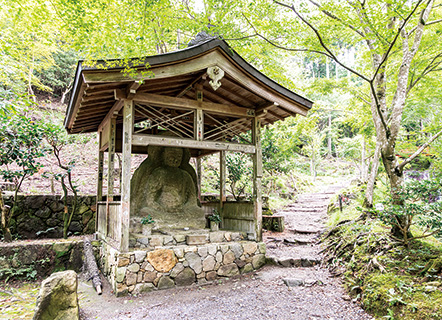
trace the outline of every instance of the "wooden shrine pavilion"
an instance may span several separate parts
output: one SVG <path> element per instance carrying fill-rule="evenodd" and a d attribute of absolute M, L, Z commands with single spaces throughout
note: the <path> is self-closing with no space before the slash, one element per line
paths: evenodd
<path fill-rule="evenodd" d="M 170 146 L 188 148 L 192 156 L 199 160 L 202 156 L 216 152 L 220 153 L 220 202 L 221 207 L 226 199 L 225 182 L 226 178 L 225 155 L 229 151 L 253 154 L 253 182 L 254 186 L 252 226 L 256 241 L 261 240 L 262 200 L 261 188 L 262 168 L 262 157 L 260 137 L 260 127 L 299 114 L 305 116 L 312 106 L 312 102 L 283 87 L 261 73 L 245 61 L 223 40 L 212 38 L 182 50 L 148 57 L 130 60 L 126 66 L 122 60 L 99 62 L 92 67 L 85 66 L 80 60 L 76 72 L 73 93 L 68 106 L 64 126 L 70 134 L 97 132 L 99 139 L 96 231 L 99 237 L 121 252 L 129 251 L 129 228 L 131 201 L 131 153 L 147 154 L 147 146 Z M 114 162 L 116 153 L 122 153 L 120 196 L 115 191 Z M 103 165 L 105 152 L 107 152 L 107 195 L 103 194 Z M 242 134 L 251 130 L 251 140 Z M 132 68 L 128 74 L 123 71 L 126 67 Z M 200 183 L 200 171 L 198 177 Z"/>

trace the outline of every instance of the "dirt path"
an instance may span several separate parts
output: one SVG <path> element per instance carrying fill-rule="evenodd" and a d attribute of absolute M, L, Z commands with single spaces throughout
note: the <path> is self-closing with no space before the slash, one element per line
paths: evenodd
<path fill-rule="evenodd" d="M 279 265 L 268 265 L 256 273 L 204 286 L 194 286 L 186 288 L 178 288 L 152 292 L 135 297 L 115 298 L 110 292 L 110 287 L 104 288 L 103 296 L 97 296 L 89 283 L 81 282 L 79 286 L 80 298 L 83 319 L 212 319 L 336 319 L 362 320 L 373 319 L 346 295 L 339 280 L 331 276 L 326 269 L 320 267 L 320 248 L 316 240 L 326 221 L 326 209 L 330 196 L 340 190 L 340 186 L 330 187 L 319 193 L 302 195 L 297 202 L 285 208 L 280 214 L 284 214 L 286 223 L 286 231 L 282 233 L 265 233 L 268 250 L 268 256 Z"/>

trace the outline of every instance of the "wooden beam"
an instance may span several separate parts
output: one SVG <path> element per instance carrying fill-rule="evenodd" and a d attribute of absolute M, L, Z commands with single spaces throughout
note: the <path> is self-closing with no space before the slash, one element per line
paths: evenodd
<path fill-rule="evenodd" d="M 122 166 L 121 205 L 119 226 L 120 230 L 120 252 L 129 252 L 129 238 L 130 216 L 130 196 L 131 164 L 132 142 L 134 118 L 133 120 L 134 109 L 132 100 L 124 100 L 123 119 L 123 130 L 122 153 Z"/>
<path fill-rule="evenodd" d="M 120 111 L 123 106 L 124 105 L 123 100 L 117 100 L 112 107 L 105 117 L 99 125 L 98 127 L 98 131 L 101 131 L 105 125 L 109 122 L 110 119 L 116 115 Z"/>
<path fill-rule="evenodd" d="M 286 120 L 285 119 L 285 118 L 277 114 L 277 113 L 270 110 L 267 110 L 268 113 L 272 116 L 282 121 Z"/>
<path fill-rule="evenodd" d="M 135 95 L 137 91 L 137 90 L 141 85 L 141 81 L 135 81 L 128 85 L 128 86 L 126 90 L 126 95 L 127 99 L 132 99 Z"/>
<path fill-rule="evenodd" d="M 221 150 L 242 152 L 251 154 L 255 153 L 255 146 L 251 145 L 232 143 L 209 141 L 199 141 L 188 139 L 182 139 L 174 137 L 157 136 L 153 135 L 149 135 L 133 134 L 133 145 L 138 146 L 146 146 L 150 145 L 165 146 L 169 146 L 187 148 L 209 150 L 216 150 L 221 151 Z"/>
<path fill-rule="evenodd" d="M 208 102 L 201 102 L 189 99 L 179 98 L 153 94 L 143 93 L 137 93 L 134 98 L 134 102 L 154 105 L 160 107 L 167 107 L 179 109 L 199 109 L 216 114 L 226 115 L 240 117 L 253 117 L 255 114 L 255 110 L 245 108 L 230 106 L 223 104 L 214 103 Z M 120 97 L 120 93 L 118 91 L 115 96 Z"/>
<path fill-rule="evenodd" d="M 192 89 L 193 85 L 196 83 L 208 73 L 202 73 L 201 75 L 197 77 L 183 90 L 179 93 L 178 94 L 176 97 L 180 98 L 181 97 L 187 92 Z"/>

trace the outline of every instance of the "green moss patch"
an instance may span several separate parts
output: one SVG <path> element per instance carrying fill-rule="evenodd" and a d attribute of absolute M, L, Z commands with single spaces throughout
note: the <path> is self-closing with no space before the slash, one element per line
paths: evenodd
<path fill-rule="evenodd" d="M 442 245 L 438 240 L 433 238 L 428 240 L 413 242 L 408 249 L 394 242 L 389 236 L 389 229 L 375 218 L 366 217 L 356 222 L 351 222 L 336 228 L 325 241 L 327 245 L 326 256 L 331 272 L 342 276 L 346 286 L 353 298 L 357 298 L 362 304 L 365 309 L 377 318 L 409 320 L 442 319 L 442 255 Z M 347 207 L 340 216 L 341 220 L 356 216 L 355 208 Z"/>

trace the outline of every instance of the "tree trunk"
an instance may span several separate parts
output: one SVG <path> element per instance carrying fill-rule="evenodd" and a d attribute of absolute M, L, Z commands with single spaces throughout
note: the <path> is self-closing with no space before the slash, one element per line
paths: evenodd
<path fill-rule="evenodd" d="M 12 236 L 9 227 L 9 215 L 8 217 L 9 210 L 7 206 L 5 206 L 3 198 L 1 191 L 0 192 L 0 201 L 1 221 L 1 226 L 5 242 L 11 242 L 12 240 Z"/>
<path fill-rule="evenodd" d="M 372 208 L 373 206 L 373 200 L 374 186 L 375 182 L 378 172 L 379 167 L 380 151 L 380 145 L 379 140 L 376 144 L 371 171 L 368 180 L 366 189 L 364 202 L 363 206 L 367 208 Z"/>
<path fill-rule="evenodd" d="M 89 239 L 85 239 L 84 242 L 84 257 L 85 255 L 84 264 L 84 269 L 88 277 L 88 279 L 91 279 L 93 287 L 95 288 L 98 295 L 101 295 L 102 291 L 102 283 L 99 275 L 99 271 L 98 269 L 93 251 L 92 245 Z"/>

